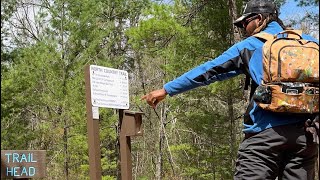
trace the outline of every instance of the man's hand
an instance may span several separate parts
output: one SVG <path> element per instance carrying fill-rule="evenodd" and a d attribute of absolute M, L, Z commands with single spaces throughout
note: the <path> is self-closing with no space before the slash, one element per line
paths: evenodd
<path fill-rule="evenodd" d="M 164 90 L 166 89 L 158 89 L 160 90 L 155 90 L 141 97 L 141 100 L 146 100 L 148 104 L 154 108 L 155 109 L 157 104 L 161 101 L 166 98 L 167 92 Z"/>

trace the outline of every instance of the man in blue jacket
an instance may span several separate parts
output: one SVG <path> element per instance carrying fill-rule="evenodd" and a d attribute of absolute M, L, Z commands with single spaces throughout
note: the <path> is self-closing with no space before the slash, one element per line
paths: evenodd
<path fill-rule="evenodd" d="M 275 113 L 261 109 L 253 101 L 245 116 L 244 127 L 245 138 L 239 148 L 234 179 L 253 180 L 276 179 L 274 178 L 293 180 L 293 179 L 302 180 L 314 179 L 315 173 L 315 163 L 318 152 L 317 145 L 313 143 L 309 143 L 304 125 L 306 120 L 313 118 L 311 115 L 292 115 Z M 192 89 L 200 86 L 204 86 L 217 81 L 225 80 L 243 73 L 251 77 L 251 88 L 253 92 L 256 87 L 261 84 L 263 74 L 262 53 L 262 48 L 264 41 L 253 36 L 251 36 L 262 31 L 273 35 L 281 32 L 286 28 L 278 17 L 278 12 L 274 2 L 267 0 L 252 0 L 247 3 L 242 16 L 234 22 L 235 25 L 244 29 L 249 37 L 234 45 L 218 57 L 203 64 L 193 69 L 172 81 L 165 84 L 163 88 L 149 93 L 142 97 L 153 108 L 168 95 L 172 96 Z M 308 40 L 319 42 L 310 36 L 303 34 L 302 37 Z"/>

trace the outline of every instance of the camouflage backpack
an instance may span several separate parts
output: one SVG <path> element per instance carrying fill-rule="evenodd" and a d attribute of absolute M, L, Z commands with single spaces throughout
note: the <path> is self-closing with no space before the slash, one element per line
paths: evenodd
<path fill-rule="evenodd" d="M 253 99 L 261 108 L 276 112 L 301 113 L 319 113 L 319 45 L 315 42 L 302 39 L 302 31 L 296 30 L 286 30 L 278 34 L 273 35 L 262 32 L 255 35 L 255 37 L 266 40 L 266 41 L 263 47 L 263 79 L 261 85 L 257 87 L 253 95 Z"/>

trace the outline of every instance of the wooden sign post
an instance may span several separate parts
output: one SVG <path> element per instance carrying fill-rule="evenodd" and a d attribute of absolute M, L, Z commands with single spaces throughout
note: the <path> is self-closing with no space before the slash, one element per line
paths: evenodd
<path fill-rule="evenodd" d="M 120 150 L 121 180 L 132 180 L 131 148 L 131 143 L 130 136 L 135 136 L 142 135 L 141 127 L 142 121 L 141 115 L 144 113 L 127 111 L 124 109 L 129 109 L 129 97 L 128 78 L 128 74 L 126 71 L 94 65 L 88 65 L 85 69 L 86 104 L 87 114 L 88 143 L 89 147 L 89 159 L 90 179 L 95 180 L 101 180 L 101 158 L 99 131 L 99 112 L 98 108 L 102 107 L 119 109 L 120 133 Z"/>
<path fill-rule="evenodd" d="M 4 178 L 23 179 L 38 178 L 42 178 L 46 177 L 46 151 L 44 150 L 1 150 L 1 179 Z"/>
<path fill-rule="evenodd" d="M 101 180 L 101 155 L 100 147 L 99 126 L 99 118 L 95 117 L 95 120 L 93 117 L 93 108 L 91 98 L 91 93 L 90 72 L 90 66 L 85 67 L 85 80 L 86 100 L 87 120 L 88 141 L 89 153 L 89 173 L 90 179 L 95 180 Z"/>
<path fill-rule="evenodd" d="M 121 179 L 124 180 L 132 180 L 132 170 L 131 141 L 131 137 L 134 136 L 141 136 L 143 135 L 142 124 L 142 114 L 144 113 L 138 112 L 128 111 L 124 111 L 123 114 L 122 118 L 120 118 L 121 125 L 120 132 L 120 157 L 121 163 Z"/>

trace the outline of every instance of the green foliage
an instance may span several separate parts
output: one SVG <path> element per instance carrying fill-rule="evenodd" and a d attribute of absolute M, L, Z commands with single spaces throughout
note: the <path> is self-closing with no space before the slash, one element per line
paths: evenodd
<path fill-rule="evenodd" d="M 21 49 L 19 56 L 15 56 L 15 63 L 12 67 L 8 66 L 8 72 L 2 76 L 1 87 L 2 85 L 1 91 L 4 104 L 1 104 L 1 109 L 2 113 L 1 120 L 2 125 L 7 124 L 6 126 L 2 126 L 2 136 L 4 141 L 2 141 L 2 148 L 6 149 L 10 148 L 25 149 L 31 141 L 36 139 L 42 135 L 37 132 L 40 131 L 36 127 L 40 119 L 37 111 L 40 110 L 45 103 L 39 95 L 44 89 L 44 85 L 41 80 L 43 77 L 43 71 L 46 67 L 40 65 L 40 63 L 46 59 L 54 58 L 54 54 L 47 56 L 42 53 L 48 50 L 45 46 L 40 45 L 25 49 Z M 19 136 L 20 133 L 26 136 L 26 137 L 17 142 L 10 140 L 9 136 Z M 11 144 L 10 142 L 14 143 L 16 142 L 21 145 L 16 146 Z M 29 59 L 33 59 L 33 61 L 28 61 Z M 13 123 L 12 120 L 18 121 Z M 30 123 L 28 119 L 32 120 Z M 5 146 L 6 143 L 10 143 Z"/>
<path fill-rule="evenodd" d="M 299 3 L 298 6 L 319 6 L 319 0 L 294 0 Z"/>
<path fill-rule="evenodd" d="M 142 180 L 159 178 L 159 165 L 163 179 L 232 179 L 234 167 L 235 151 L 240 141 L 232 136 L 240 133 L 235 129 L 240 129 L 241 122 L 233 122 L 230 118 L 234 118 L 241 114 L 243 101 L 241 89 L 241 77 L 233 78 L 227 81 L 219 82 L 167 99 L 154 110 L 150 109 L 145 102 L 140 101 L 140 96 L 151 90 L 162 87 L 164 83 L 169 81 L 198 65 L 215 58 L 232 45 L 233 35 L 228 1 L 216 0 L 209 1 L 195 0 L 177 0 L 171 3 L 145 0 L 57 0 L 53 1 L 39 1 L 40 8 L 35 17 L 39 38 L 30 39 L 27 34 L 20 33 L 23 29 L 16 29 L 20 36 L 14 36 L 8 28 L 2 28 L 2 37 L 13 38 L 11 42 L 1 38 L 1 84 L 1 149 L 41 149 L 47 151 L 48 165 L 48 178 L 67 179 L 89 179 L 89 167 L 87 125 L 85 104 L 84 67 L 89 64 L 128 70 L 130 80 L 130 110 L 143 111 L 143 126 L 144 136 L 132 139 L 133 172 L 135 177 Z M 100 107 L 100 136 L 102 179 L 117 179 L 119 152 L 117 145 L 118 111 Z M 1 25 L 6 24 L 22 4 L 15 1 L 1 1 L 2 9 Z M 240 13 L 244 1 L 236 1 L 237 9 Z M 16 21 L 15 27 L 24 25 Z M 284 1 L 276 1 L 281 5 Z"/>

